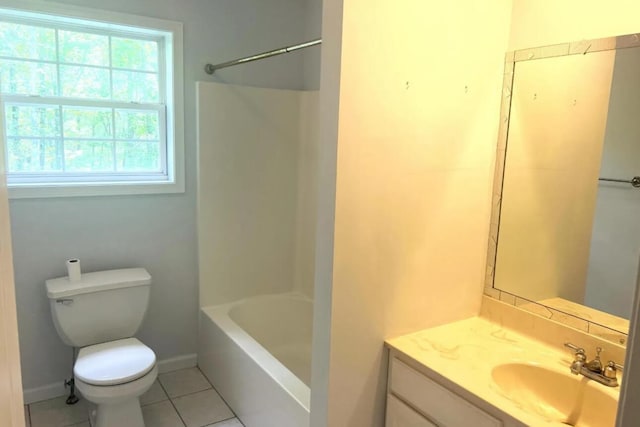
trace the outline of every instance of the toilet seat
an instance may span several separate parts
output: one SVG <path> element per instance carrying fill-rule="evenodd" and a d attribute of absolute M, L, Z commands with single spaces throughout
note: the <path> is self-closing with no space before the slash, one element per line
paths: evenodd
<path fill-rule="evenodd" d="M 74 368 L 74 374 L 77 379 L 87 384 L 97 386 L 111 386 L 123 384 L 134 381 L 144 376 L 154 368 L 156 361 L 155 353 L 151 349 L 135 338 L 128 338 L 84 347 L 80 350 Z"/>

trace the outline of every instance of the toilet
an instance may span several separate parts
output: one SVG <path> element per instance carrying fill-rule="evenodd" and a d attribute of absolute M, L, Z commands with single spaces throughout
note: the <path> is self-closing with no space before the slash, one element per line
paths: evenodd
<path fill-rule="evenodd" d="M 81 274 L 80 280 L 72 281 L 67 277 L 46 280 L 46 287 L 55 328 L 63 341 L 68 345 L 79 349 L 73 369 L 76 387 L 85 399 L 97 405 L 93 427 L 145 427 L 138 398 L 151 387 L 158 374 L 155 352 L 133 336 L 137 332 L 145 316 L 149 300 L 151 277 L 144 268 L 130 268 Z"/>

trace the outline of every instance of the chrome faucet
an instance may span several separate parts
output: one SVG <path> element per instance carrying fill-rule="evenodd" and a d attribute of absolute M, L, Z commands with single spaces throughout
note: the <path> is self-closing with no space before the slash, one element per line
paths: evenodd
<path fill-rule="evenodd" d="M 597 355 L 592 361 L 587 361 L 587 357 L 584 349 L 571 343 L 564 343 L 565 347 L 569 348 L 574 351 L 574 359 L 570 366 L 571 373 L 575 375 L 581 374 L 588 378 L 610 387 L 615 387 L 619 385 L 617 379 L 617 372 L 624 369 L 624 367 L 610 360 L 604 368 L 600 359 L 601 347 L 596 348 Z"/>

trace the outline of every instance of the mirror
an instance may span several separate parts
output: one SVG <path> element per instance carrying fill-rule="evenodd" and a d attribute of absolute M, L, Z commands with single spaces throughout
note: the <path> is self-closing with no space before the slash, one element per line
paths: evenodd
<path fill-rule="evenodd" d="M 640 36 L 630 35 L 518 51 L 508 54 L 505 78 L 504 122 L 498 149 L 487 284 L 490 294 L 537 312 L 616 341 L 623 342 L 627 333 L 638 272 L 640 250 L 640 100 Z"/>

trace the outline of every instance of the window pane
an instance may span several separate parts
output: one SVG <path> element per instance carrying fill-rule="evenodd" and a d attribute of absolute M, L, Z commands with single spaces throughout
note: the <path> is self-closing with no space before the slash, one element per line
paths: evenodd
<path fill-rule="evenodd" d="M 68 172 L 106 172 L 113 171 L 113 141 L 71 141 L 65 140 L 64 148 L 65 160 L 65 170 Z"/>
<path fill-rule="evenodd" d="M 0 55 L 20 58 L 56 61 L 55 30 L 51 29 L 33 26 L 3 22 L 0 22 Z"/>
<path fill-rule="evenodd" d="M 51 182 L 117 181 L 120 174 L 124 180 L 135 180 L 134 176 L 159 178 L 167 169 L 167 157 L 174 151 L 167 148 L 165 121 L 165 111 L 155 107 L 165 100 L 164 61 L 164 38 L 157 37 L 157 31 L 121 33 L 114 27 L 95 26 L 90 22 L 67 23 L 63 17 L 49 21 L 15 16 L 16 23 L 0 22 L 0 59 L 0 78 L 0 93 L 3 97 L 5 131 L 7 167 L 12 184 L 40 184 Z"/>
<path fill-rule="evenodd" d="M 116 142 L 116 148 L 117 170 L 121 172 L 135 172 L 139 171 L 150 172 L 158 172 L 161 170 L 160 163 L 160 144 L 157 142 L 146 142 L 139 141 L 135 142 Z"/>
<path fill-rule="evenodd" d="M 88 67 L 60 65 L 62 92 L 62 96 L 69 97 L 103 99 L 108 99 L 110 96 L 109 71 L 104 69 L 100 69 Z"/>
<path fill-rule="evenodd" d="M 56 75 L 56 67 L 52 64 L 6 60 L 0 61 L 0 72 L 1 92 L 9 94 L 33 95 L 46 96 L 54 96 L 57 94 Z"/>
<path fill-rule="evenodd" d="M 118 139 L 139 140 L 159 140 L 158 114 L 157 112 L 122 110 L 116 110 L 116 136 Z"/>
<path fill-rule="evenodd" d="M 156 74 L 136 72 L 130 72 L 113 70 L 113 83 L 114 99 L 123 101 L 142 102 L 159 102 L 158 76 Z"/>
<path fill-rule="evenodd" d="M 23 136 L 60 137 L 60 131 L 59 108 L 56 106 L 30 106 L 10 104 L 5 104 L 5 117 L 7 133 L 8 137 L 15 136 Z"/>
<path fill-rule="evenodd" d="M 47 139 L 7 138 L 8 166 L 9 173 L 24 172 L 62 172 L 62 151 L 60 141 L 53 139 Z"/>
<path fill-rule="evenodd" d="M 111 138 L 113 133 L 112 110 L 108 108 L 91 108 L 63 107 L 63 126 L 65 138 L 81 138 L 85 139 L 94 138 L 98 139 Z"/>
<path fill-rule="evenodd" d="M 109 59 L 108 55 L 109 47 L 109 43 L 108 36 L 67 31 L 59 31 L 59 37 L 61 62 L 66 62 L 90 65 L 109 66 Z"/>
<path fill-rule="evenodd" d="M 157 42 L 112 37 L 112 66 L 118 68 L 123 68 L 148 71 L 158 71 L 158 46 Z"/>

